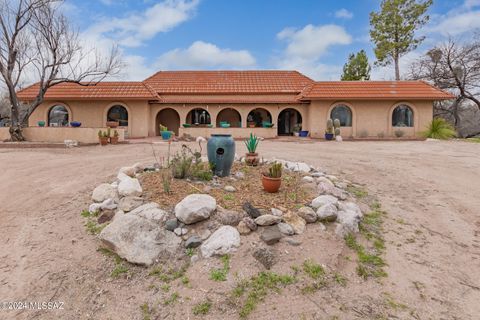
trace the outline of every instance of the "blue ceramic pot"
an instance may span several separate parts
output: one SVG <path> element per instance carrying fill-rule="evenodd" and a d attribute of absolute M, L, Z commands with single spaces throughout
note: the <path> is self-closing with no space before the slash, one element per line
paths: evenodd
<path fill-rule="evenodd" d="M 39 127 L 44 127 L 46 123 L 45 121 L 38 121 L 38 123 L 37 123 Z"/>
<path fill-rule="evenodd" d="M 299 132 L 299 136 L 302 137 L 308 137 L 308 135 L 309 131 L 302 130 L 300 131 Z"/>
<path fill-rule="evenodd" d="M 172 132 L 170 131 L 162 131 L 160 132 L 163 140 L 169 140 L 171 138 L 172 134 Z"/>
<path fill-rule="evenodd" d="M 334 138 L 334 134 L 332 133 L 325 133 L 325 139 L 328 140 L 333 140 Z"/>
<path fill-rule="evenodd" d="M 209 139 L 207 145 L 208 160 L 213 167 L 214 174 L 220 177 L 230 176 L 230 171 L 234 161 L 235 151 L 235 144 L 234 140 L 230 134 L 213 134 Z"/>
<path fill-rule="evenodd" d="M 79 127 L 81 126 L 81 122 L 76 121 L 72 121 L 71 123 L 70 121 L 70 126 L 73 127 Z"/>

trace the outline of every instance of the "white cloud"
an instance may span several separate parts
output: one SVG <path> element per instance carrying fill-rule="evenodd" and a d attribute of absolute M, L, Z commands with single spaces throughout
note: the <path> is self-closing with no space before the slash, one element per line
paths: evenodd
<path fill-rule="evenodd" d="M 337 18 L 350 19 L 354 17 L 353 13 L 344 8 L 341 9 L 335 12 L 335 17 Z"/>
<path fill-rule="evenodd" d="M 427 32 L 439 33 L 444 36 L 452 35 L 453 36 L 459 35 L 480 28 L 480 11 L 468 11 L 460 13 L 450 13 L 444 16 L 436 17 L 437 23 L 434 27 L 427 28 Z"/>
<path fill-rule="evenodd" d="M 332 45 L 349 45 L 352 41 L 352 37 L 346 32 L 344 28 L 336 25 L 331 25 L 315 26 L 310 24 L 299 30 L 296 30 L 288 27 L 277 34 L 278 39 L 285 40 L 288 44 L 285 52 L 287 56 L 294 57 L 298 57 L 306 59 L 314 59 L 319 57 L 325 53 Z"/>
<path fill-rule="evenodd" d="M 327 65 L 321 62 L 320 58 L 326 54 L 333 46 L 340 45 L 349 45 L 352 41 L 352 37 L 348 34 L 344 28 L 333 24 L 328 25 L 316 26 L 310 24 L 301 29 L 286 28 L 277 34 L 277 38 L 287 43 L 287 46 L 281 56 L 274 59 L 274 63 L 278 68 L 285 69 L 293 69 L 298 70 L 316 79 L 338 79 L 339 75 L 341 71 L 341 67 L 333 65 Z"/>
<path fill-rule="evenodd" d="M 178 25 L 190 19 L 199 3 L 199 0 L 166 0 L 150 7 L 144 11 L 139 13 L 132 13 L 126 17 L 120 18 L 105 17 L 102 21 L 92 26 L 87 32 L 101 34 L 113 39 L 123 46 L 128 47 L 136 47 L 141 45 L 147 40 L 151 39 L 159 33 L 167 32 Z"/>
<path fill-rule="evenodd" d="M 195 41 L 190 47 L 183 49 L 178 48 L 167 52 L 163 54 L 159 57 L 155 66 L 162 69 L 181 69 L 190 68 L 197 69 L 201 68 L 218 67 L 234 68 L 239 67 L 250 67 L 255 65 L 255 60 L 248 50 L 235 50 L 220 48 L 213 44 L 200 41 Z"/>
<path fill-rule="evenodd" d="M 475 7 L 480 6 L 480 0 L 466 0 L 464 4 L 464 6 L 468 8 L 472 8 Z"/>

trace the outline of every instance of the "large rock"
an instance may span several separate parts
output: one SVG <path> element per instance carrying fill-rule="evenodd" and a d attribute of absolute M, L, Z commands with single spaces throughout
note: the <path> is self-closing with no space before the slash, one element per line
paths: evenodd
<path fill-rule="evenodd" d="M 161 209 L 160 208 L 158 204 L 153 202 L 152 202 L 145 204 L 129 212 L 127 215 L 135 215 L 155 222 L 159 224 L 165 222 L 166 219 L 168 215 L 168 213 Z"/>
<path fill-rule="evenodd" d="M 201 252 L 204 257 L 210 257 L 214 255 L 224 255 L 232 252 L 236 250 L 236 248 L 240 246 L 240 235 L 236 228 L 229 226 L 222 226 L 217 230 L 202 244 L 200 248 Z"/>
<path fill-rule="evenodd" d="M 242 219 L 242 220 L 248 228 L 252 231 L 256 231 L 258 227 L 254 220 L 250 217 L 246 217 Z"/>
<path fill-rule="evenodd" d="M 246 235 L 250 233 L 251 233 L 252 230 L 248 227 L 244 221 L 242 219 L 237 226 L 237 229 L 241 235 Z"/>
<path fill-rule="evenodd" d="M 295 234 L 295 232 L 291 225 L 287 224 L 289 223 L 284 223 L 282 222 L 277 225 L 279 230 L 282 234 L 290 236 Z"/>
<path fill-rule="evenodd" d="M 209 218 L 211 214 L 215 211 L 216 207 L 216 202 L 215 198 L 205 194 L 191 194 L 178 203 L 175 207 L 175 215 L 177 219 L 186 224 L 192 224 Z"/>
<path fill-rule="evenodd" d="M 302 218 L 296 214 L 291 212 L 286 212 L 288 213 L 283 216 L 283 220 L 291 226 L 296 234 L 301 234 L 305 231 L 306 225 L 306 221 Z"/>
<path fill-rule="evenodd" d="M 282 217 L 270 214 L 265 214 L 255 219 L 255 223 L 260 226 L 266 226 L 273 225 L 279 223 L 282 219 Z"/>
<path fill-rule="evenodd" d="M 121 198 L 118 205 L 119 209 L 123 210 L 124 212 L 128 212 L 142 205 L 144 201 L 144 199 L 140 197 L 132 196 L 126 196 L 128 197 Z"/>
<path fill-rule="evenodd" d="M 141 195 L 143 190 L 142 189 L 138 180 L 138 179 L 126 176 L 121 180 L 118 186 L 118 191 L 121 196 L 137 196 Z"/>
<path fill-rule="evenodd" d="M 312 200 L 311 206 L 316 209 L 324 205 L 328 204 L 332 204 L 337 205 L 338 203 L 338 199 L 335 197 L 331 195 L 321 195 L 316 198 Z"/>
<path fill-rule="evenodd" d="M 330 203 L 324 205 L 319 208 L 318 208 L 316 213 L 320 221 L 328 222 L 332 222 L 336 220 L 337 216 L 337 208 L 334 204 Z"/>
<path fill-rule="evenodd" d="M 316 222 L 317 218 L 318 218 L 316 213 L 312 208 L 304 206 L 305 207 L 301 207 L 297 212 L 298 215 L 302 218 L 308 223 L 312 223 Z"/>
<path fill-rule="evenodd" d="M 96 213 L 103 210 L 113 210 L 117 208 L 117 205 L 113 199 L 107 199 L 101 203 L 94 203 L 89 206 L 89 212 L 92 214 Z"/>
<path fill-rule="evenodd" d="M 358 205 L 356 203 L 352 202 L 340 202 L 338 208 L 339 206 L 339 210 L 346 211 L 352 211 L 358 216 L 361 218 L 363 216 L 362 211 Z"/>
<path fill-rule="evenodd" d="M 338 211 L 337 216 L 337 220 L 338 224 L 335 231 L 338 236 L 343 238 L 350 233 L 359 233 L 359 222 L 360 224 L 362 214 L 356 210 L 348 209 L 346 210 L 342 210 Z"/>
<path fill-rule="evenodd" d="M 92 201 L 100 203 L 108 199 L 116 198 L 117 196 L 117 189 L 109 184 L 105 183 L 103 183 L 96 187 L 93 191 L 92 196 Z"/>
<path fill-rule="evenodd" d="M 115 219 L 107 226 L 103 229 L 99 236 L 103 243 L 121 257 L 132 263 L 147 266 L 152 265 L 158 257 L 170 258 L 174 257 L 181 244 L 181 239 L 177 237 L 172 233 L 165 230 L 155 221 L 130 213 L 131 214 L 116 215 Z"/>

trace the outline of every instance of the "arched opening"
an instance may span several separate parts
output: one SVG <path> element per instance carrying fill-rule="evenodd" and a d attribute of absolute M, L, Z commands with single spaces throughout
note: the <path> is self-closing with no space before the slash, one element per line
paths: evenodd
<path fill-rule="evenodd" d="M 407 105 L 399 105 L 393 110 L 392 117 L 392 126 L 395 127 L 413 127 L 414 123 L 414 117 L 413 110 Z"/>
<path fill-rule="evenodd" d="M 263 127 L 265 123 L 266 124 L 268 123 L 272 124 L 272 117 L 270 113 L 270 112 L 265 109 L 261 108 L 258 108 L 253 110 L 248 114 L 247 121 L 247 125 L 250 127 Z"/>
<path fill-rule="evenodd" d="M 342 104 L 335 106 L 331 111 L 330 115 L 330 119 L 334 120 L 337 119 L 340 121 L 340 125 L 343 127 L 351 127 L 352 125 L 352 112 L 351 110 L 348 106 Z"/>
<path fill-rule="evenodd" d="M 66 107 L 61 105 L 56 105 L 50 108 L 48 115 L 48 126 L 57 127 L 59 127 L 68 126 L 69 122 L 69 115 L 68 111 Z"/>
<path fill-rule="evenodd" d="M 165 126 L 167 127 L 169 131 L 171 131 L 175 132 L 175 135 L 179 136 L 180 118 L 178 112 L 171 108 L 165 108 L 167 109 L 163 109 L 157 113 L 156 120 L 156 135 L 160 135 L 160 125 Z"/>
<path fill-rule="evenodd" d="M 278 130 L 277 128 L 278 135 L 293 135 L 294 129 L 301 128 L 302 122 L 302 117 L 300 113 L 296 110 L 291 108 L 287 108 L 280 112 L 278 119 Z"/>
<path fill-rule="evenodd" d="M 186 124 L 188 124 L 198 126 L 206 126 L 211 124 L 211 118 L 209 112 L 204 109 L 200 108 L 198 108 L 190 111 L 187 115 Z"/>
<path fill-rule="evenodd" d="M 107 117 L 107 121 L 114 121 L 119 122 L 119 126 L 124 127 L 128 127 L 128 112 L 126 108 L 124 106 L 120 105 L 114 105 L 108 110 Z"/>
<path fill-rule="evenodd" d="M 223 124 L 227 125 L 229 127 L 237 127 L 235 128 L 241 127 L 241 117 L 240 113 L 236 110 L 232 108 L 227 108 L 222 110 L 218 113 L 216 123 L 217 127 L 222 127 L 222 123 Z"/>

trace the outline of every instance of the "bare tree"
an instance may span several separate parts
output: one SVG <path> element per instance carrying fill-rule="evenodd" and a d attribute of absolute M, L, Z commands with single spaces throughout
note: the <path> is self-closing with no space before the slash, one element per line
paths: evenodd
<path fill-rule="evenodd" d="M 452 115 L 455 120 L 455 126 L 458 122 L 458 107 L 461 102 L 465 100 L 469 100 L 474 103 L 480 109 L 480 101 L 477 96 L 480 91 L 480 33 L 477 32 L 473 39 L 467 42 L 461 42 L 460 40 L 451 38 L 446 42 L 428 51 L 426 55 L 422 57 L 412 65 L 410 74 L 413 79 L 420 79 L 428 81 L 432 83 L 439 88 L 447 90 L 456 96 L 456 100 L 452 104 L 446 103 L 440 103 L 436 104 L 437 113 L 441 115 L 442 113 Z"/>
<path fill-rule="evenodd" d="M 11 120 L 10 133 L 12 141 L 23 141 L 22 129 L 26 124 L 29 116 L 43 101 L 48 89 L 59 84 L 69 82 L 84 85 L 94 85 L 107 77 L 118 73 L 122 65 L 118 49 L 114 46 L 107 56 L 102 56 L 95 50 L 85 50 L 82 45 L 77 31 L 72 28 L 60 9 L 61 0 L 0 0 L 0 74 L 7 90 L 11 106 Z M 22 83 L 29 80 L 38 81 L 38 91 L 36 97 L 33 101 L 29 101 L 26 107 L 27 111 L 22 117 L 20 113 L 20 102 L 16 93 Z"/>

